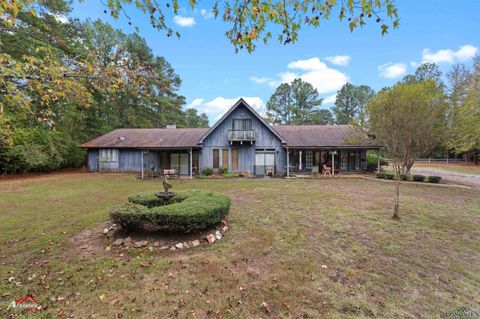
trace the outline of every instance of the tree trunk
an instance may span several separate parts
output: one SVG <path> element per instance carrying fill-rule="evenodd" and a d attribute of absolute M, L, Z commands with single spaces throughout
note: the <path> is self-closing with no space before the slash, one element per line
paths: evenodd
<path fill-rule="evenodd" d="M 395 190 L 394 205 L 393 214 L 392 218 L 396 220 L 400 219 L 399 215 L 400 197 L 399 199 L 400 193 L 399 189 L 400 183 L 400 172 L 401 168 L 399 162 L 395 161 L 393 167 L 394 167 L 395 179 Z"/>
<path fill-rule="evenodd" d="M 408 176 L 410 173 L 410 171 L 414 163 L 414 161 L 412 160 L 406 160 L 404 164 L 404 167 L 403 174 Z"/>

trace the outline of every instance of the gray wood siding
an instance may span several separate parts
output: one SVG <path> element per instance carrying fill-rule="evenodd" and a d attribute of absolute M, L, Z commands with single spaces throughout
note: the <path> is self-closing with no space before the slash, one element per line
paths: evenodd
<path fill-rule="evenodd" d="M 255 149 L 275 149 L 275 164 L 277 169 L 277 173 L 283 172 L 286 160 L 286 155 L 279 138 L 272 133 L 269 128 L 264 125 L 260 120 L 244 106 L 240 105 L 221 123 L 210 134 L 204 141 L 202 147 L 199 160 L 200 168 L 213 167 L 213 149 L 228 149 L 229 158 L 228 163 L 231 168 L 231 148 L 238 148 L 238 171 L 254 174 Z M 236 118 L 248 118 L 252 119 L 252 127 L 255 131 L 255 142 L 251 146 L 249 142 L 244 142 L 242 146 L 238 142 L 230 145 L 228 139 L 228 132 L 233 126 L 232 120 Z M 222 162 L 222 152 L 220 152 L 220 166 Z"/>
<path fill-rule="evenodd" d="M 119 150 L 118 169 L 118 171 L 141 171 L 142 165 L 141 167 L 142 157 L 142 151 L 140 150 Z"/>
<path fill-rule="evenodd" d="M 98 160 L 99 154 L 98 150 L 94 149 L 90 149 L 89 151 L 88 149 L 88 159 L 87 157 L 88 171 L 91 172 L 97 172 L 98 170 Z"/>

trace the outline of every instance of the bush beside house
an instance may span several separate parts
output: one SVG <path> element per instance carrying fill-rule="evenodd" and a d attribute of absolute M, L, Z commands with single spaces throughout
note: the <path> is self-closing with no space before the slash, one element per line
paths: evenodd
<path fill-rule="evenodd" d="M 412 175 L 408 175 L 400 174 L 400 179 L 403 181 L 427 182 L 434 183 L 439 183 L 442 177 L 438 176 L 428 176 L 416 174 Z M 389 172 L 381 172 L 376 174 L 376 177 L 380 179 L 394 180 L 395 179 L 395 175 L 393 173 Z"/>

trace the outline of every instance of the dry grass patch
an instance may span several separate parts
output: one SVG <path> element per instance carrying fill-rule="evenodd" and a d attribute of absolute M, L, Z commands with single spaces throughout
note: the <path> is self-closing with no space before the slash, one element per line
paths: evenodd
<path fill-rule="evenodd" d="M 88 317 L 156 318 L 160 317 L 199 318 L 249 318 L 253 317 L 290 318 L 358 318 L 398 318 L 439 317 L 455 306 L 467 305 L 480 311 L 480 201 L 478 191 L 402 184 L 401 222 L 391 220 L 393 185 L 358 179 L 286 180 L 178 180 L 173 182 L 175 190 L 197 188 L 222 192 L 232 197 L 232 205 L 229 217 L 230 228 L 225 237 L 215 244 L 179 252 L 166 251 L 151 253 L 147 251 L 93 257 L 69 254 L 76 245 L 70 240 L 83 231 L 94 229 L 101 231 L 101 223 L 108 220 L 108 207 L 125 201 L 130 193 L 161 189 L 161 181 L 136 181 L 132 176 L 109 174 L 71 174 L 53 181 L 38 179 L 16 181 L 15 190 L 0 185 L 4 190 L 0 195 L 0 258 L 2 265 L 0 269 L 0 312 L 5 313 L 9 302 L 31 292 L 44 307 L 43 317 Z M 8 282 L 11 276 L 19 284 Z"/>

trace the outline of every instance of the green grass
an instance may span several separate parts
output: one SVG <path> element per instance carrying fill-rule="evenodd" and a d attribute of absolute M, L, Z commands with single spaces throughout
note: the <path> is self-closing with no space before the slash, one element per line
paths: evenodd
<path fill-rule="evenodd" d="M 191 318 L 295 318 L 299 317 L 316 318 L 438 318 L 451 309 L 464 305 L 480 311 L 480 195 L 470 190 L 405 184 L 401 186 L 401 221 L 392 221 L 391 216 L 393 185 L 363 179 L 311 179 L 307 180 L 257 179 L 205 179 L 172 181 L 175 190 L 195 188 L 219 191 L 232 197 L 232 206 L 229 217 L 230 227 L 224 239 L 213 244 L 179 252 L 125 252 L 124 256 L 105 252 L 101 246 L 95 257 L 85 256 L 73 237 L 83 231 L 101 232 L 101 223 L 108 220 L 108 207 L 127 201 L 127 196 L 135 192 L 162 190 L 161 180 L 139 181 L 132 176 L 117 174 L 85 174 L 49 175 L 38 178 L 0 182 L 0 314 L 11 313 L 6 308 L 11 301 L 31 293 L 46 309 L 30 318 L 87 317 L 112 318 L 119 314 L 124 318 L 163 318 L 168 317 Z M 262 308 L 262 302 L 267 302 L 269 312 Z"/>
<path fill-rule="evenodd" d="M 434 171 L 443 171 L 447 172 L 465 174 L 480 175 L 480 165 L 473 165 L 451 164 L 447 164 L 445 163 L 439 164 L 417 163 L 416 163 L 414 167 L 417 168 L 422 169 L 426 169 Z"/>

